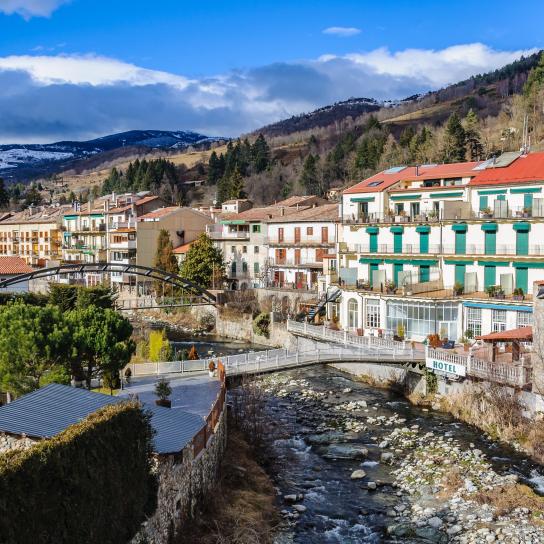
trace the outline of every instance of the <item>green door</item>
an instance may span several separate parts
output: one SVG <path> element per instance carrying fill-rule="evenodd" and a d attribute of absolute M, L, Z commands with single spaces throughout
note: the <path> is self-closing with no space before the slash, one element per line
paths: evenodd
<path fill-rule="evenodd" d="M 373 285 L 373 275 L 374 271 L 378 271 L 380 265 L 372 263 L 369 266 L 369 280 L 371 288 Z"/>
<path fill-rule="evenodd" d="M 422 283 L 430 281 L 430 267 L 427 265 L 421 265 L 419 268 L 419 281 Z"/>
<path fill-rule="evenodd" d="M 402 251 L 402 233 L 394 233 L 394 253 L 398 254 L 403 252 Z"/>
<path fill-rule="evenodd" d="M 486 265 L 484 268 L 484 288 L 486 289 L 491 286 L 496 285 L 496 266 L 492 265 Z"/>
<path fill-rule="evenodd" d="M 527 193 L 529 194 L 524 194 L 524 208 L 528 210 L 532 209 L 533 205 L 533 194 Z"/>
<path fill-rule="evenodd" d="M 455 254 L 460 255 L 466 254 L 466 232 L 455 232 Z"/>
<path fill-rule="evenodd" d="M 517 288 L 523 289 L 523 293 L 527 295 L 528 287 L 528 268 L 516 268 L 515 279 L 515 284 Z"/>
<path fill-rule="evenodd" d="M 420 232 L 420 252 L 421 254 L 425 254 L 429 253 L 429 233 Z"/>
<path fill-rule="evenodd" d="M 403 264 L 394 264 L 393 267 L 393 280 L 395 284 L 396 287 L 400 286 L 399 285 L 399 273 L 403 271 Z"/>
<path fill-rule="evenodd" d="M 496 254 L 496 232 L 486 231 L 485 232 L 485 254 L 488 255 L 492 255 Z"/>
<path fill-rule="evenodd" d="M 480 211 L 486 208 L 488 208 L 488 196 L 480 196 L 479 203 L 479 209 Z"/>
<path fill-rule="evenodd" d="M 376 233 L 373 233 L 369 234 L 369 251 L 372 253 L 377 253 L 378 249 L 378 234 Z"/>
<path fill-rule="evenodd" d="M 525 231 L 516 231 L 516 255 L 528 255 L 529 243 L 529 232 Z"/>
<path fill-rule="evenodd" d="M 464 287 L 465 278 L 466 266 L 467 265 L 461 264 L 456 264 L 455 267 L 455 283 L 457 283 L 463 286 Z"/>

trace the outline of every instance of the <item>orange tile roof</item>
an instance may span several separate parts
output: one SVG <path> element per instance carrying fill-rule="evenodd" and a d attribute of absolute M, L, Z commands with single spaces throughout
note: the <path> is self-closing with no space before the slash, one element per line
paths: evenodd
<path fill-rule="evenodd" d="M 533 335 L 532 326 L 527 326 L 519 328 L 504 331 L 491 333 L 486 335 L 477 336 L 476 339 L 483 340 L 486 342 L 490 342 L 494 341 L 501 342 L 506 342 L 515 340 L 524 341 L 532 341 Z"/>
<path fill-rule="evenodd" d="M 142 198 L 136 202 L 118 207 L 110 209 L 109 212 L 112 213 L 120 213 L 127 210 L 131 209 L 132 205 L 133 204 L 137 207 L 145 204 L 151 201 L 158 199 L 160 197 L 153 195 L 149 196 L 147 196 Z"/>
<path fill-rule="evenodd" d="M 473 162 L 453 163 L 429 165 L 422 165 L 417 168 L 413 166 L 403 168 L 397 171 L 384 170 L 345 190 L 342 194 L 368 193 L 381 192 L 401 181 L 440 179 L 454 177 L 461 177 L 476 176 L 479 172 L 473 169 L 482 163 L 481 162 Z M 372 186 L 376 182 L 382 182 L 378 185 Z"/>
<path fill-rule="evenodd" d="M 138 218 L 138 221 L 142 221 L 146 219 L 153 219 L 162 217 L 182 208 L 175 206 L 171 206 L 169 207 L 160 208 L 158 209 L 143 215 Z"/>
<path fill-rule="evenodd" d="M 470 181 L 469 186 L 480 186 L 527 183 L 530 182 L 544 181 L 544 152 L 539 152 L 521 156 L 505 167 L 495 167 L 491 166 L 479 172 L 477 176 Z"/>
<path fill-rule="evenodd" d="M 23 274 L 33 272 L 33 270 L 22 258 L 14 256 L 2 256 L 0 259 L 0 275 L 8 275 Z"/>
<path fill-rule="evenodd" d="M 187 253 L 193 242 L 189 242 L 189 243 L 184 244 L 177 247 L 173 249 L 174 254 L 183 254 Z"/>
<path fill-rule="evenodd" d="M 329 204 L 311 207 L 311 208 L 300 209 L 287 208 L 291 211 L 285 216 L 279 215 L 267 221 L 271 223 L 294 222 L 303 221 L 328 222 L 339 221 L 339 206 L 337 202 L 332 204 Z"/>

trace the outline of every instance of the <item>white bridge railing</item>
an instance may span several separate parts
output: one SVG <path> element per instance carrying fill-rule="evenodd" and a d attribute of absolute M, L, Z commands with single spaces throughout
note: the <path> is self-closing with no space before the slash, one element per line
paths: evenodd
<path fill-rule="evenodd" d="M 330 346 L 301 351 L 280 349 L 244 353 L 222 357 L 212 357 L 203 359 L 182 361 L 149 363 L 132 363 L 130 366 L 133 377 L 151 375 L 187 373 L 208 371 L 210 361 L 216 364 L 220 360 L 225 366 L 227 376 L 284 369 L 293 367 L 332 362 L 386 362 L 400 363 L 412 360 L 409 354 L 398 353 L 394 351 L 369 351 L 350 347 Z"/>
<path fill-rule="evenodd" d="M 371 336 L 361 336 L 355 335 L 346 331 L 337 331 L 321 326 L 312 325 L 305 322 L 301 323 L 293 320 L 288 320 L 287 325 L 287 331 L 304 336 L 309 338 L 346 345 L 375 350 L 383 351 L 384 349 L 393 351 L 397 354 L 402 354 L 406 355 L 417 354 L 417 350 L 413 350 L 406 341 L 399 341 Z M 423 359 L 423 352 L 419 351 L 420 359 Z"/>

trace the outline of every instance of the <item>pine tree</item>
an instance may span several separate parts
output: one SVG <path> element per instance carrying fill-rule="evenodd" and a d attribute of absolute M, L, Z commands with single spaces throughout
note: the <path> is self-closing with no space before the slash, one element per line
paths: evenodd
<path fill-rule="evenodd" d="M 217 185 L 217 204 L 220 205 L 224 202 L 230 199 L 231 191 L 231 185 L 230 178 L 225 174 L 219 181 Z"/>
<path fill-rule="evenodd" d="M 256 173 L 260 173 L 267 169 L 270 163 L 270 149 L 267 142 L 262 133 L 260 133 L 256 140 L 251 149 L 252 161 L 254 170 Z"/>
<path fill-rule="evenodd" d="M 464 120 L 464 124 L 466 147 L 466 151 L 468 160 L 473 161 L 479 160 L 483 157 L 484 151 L 484 147 L 481 140 L 481 136 L 479 130 L 479 121 L 477 116 L 471 108 Z"/>
<path fill-rule="evenodd" d="M 173 245 L 169 233 L 166 229 L 161 229 L 157 241 L 157 248 L 154 261 L 154 267 L 171 274 L 179 274 L 179 269 L 177 261 L 173 251 Z M 156 292 L 159 293 L 161 288 L 164 286 L 163 282 L 157 281 L 155 285 Z"/>
<path fill-rule="evenodd" d="M 4 179 L 0 178 L 0 208 L 7 207 L 9 204 L 10 200 L 8 192 L 5 187 Z"/>
<path fill-rule="evenodd" d="M 445 162 L 461 162 L 465 160 L 466 148 L 466 138 L 465 131 L 462 125 L 458 114 L 454 112 L 449 118 L 446 124 L 444 141 L 444 145 L 442 151 L 442 160 Z"/>
<path fill-rule="evenodd" d="M 245 194 L 244 193 L 244 180 L 238 167 L 236 167 L 233 173 L 230 178 L 230 198 L 235 199 L 244 198 Z"/>
<path fill-rule="evenodd" d="M 210 156 L 208 164 L 208 174 L 207 178 L 208 184 L 212 185 L 216 185 L 219 180 L 223 175 L 224 167 L 224 160 L 220 159 L 214 150 Z M 223 157 L 223 155 L 220 156 Z"/>
<path fill-rule="evenodd" d="M 303 169 L 299 182 L 305 189 L 307 195 L 321 195 L 322 191 L 318 171 L 318 163 L 319 157 L 310 153 L 306 158 L 304 162 Z"/>

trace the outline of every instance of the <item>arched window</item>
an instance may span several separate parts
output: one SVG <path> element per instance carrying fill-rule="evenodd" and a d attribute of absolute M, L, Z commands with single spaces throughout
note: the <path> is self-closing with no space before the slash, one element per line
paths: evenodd
<path fill-rule="evenodd" d="M 350 329 L 354 329 L 358 328 L 359 324 L 358 311 L 358 303 L 356 299 L 350 299 L 348 302 L 348 326 Z"/>

